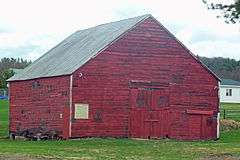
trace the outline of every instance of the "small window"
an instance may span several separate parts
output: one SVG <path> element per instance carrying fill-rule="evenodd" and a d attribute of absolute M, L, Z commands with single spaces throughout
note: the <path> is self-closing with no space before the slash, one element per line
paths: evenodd
<path fill-rule="evenodd" d="M 226 96 L 232 96 L 232 89 L 226 89 Z"/>
<path fill-rule="evenodd" d="M 172 77 L 172 82 L 178 84 L 182 84 L 184 79 L 184 75 L 178 74 L 174 74 L 176 75 L 172 75 L 171 79 Z"/>
<path fill-rule="evenodd" d="M 147 96 L 143 90 L 141 90 L 138 94 L 136 100 L 137 107 L 143 107 L 147 106 Z"/>
<path fill-rule="evenodd" d="M 31 83 L 33 89 L 41 88 L 40 87 L 40 83 L 41 82 L 35 81 Z"/>
<path fill-rule="evenodd" d="M 168 104 L 168 97 L 166 96 L 160 96 L 157 103 L 158 107 L 167 106 Z"/>
<path fill-rule="evenodd" d="M 75 114 L 74 118 L 77 119 L 88 119 L 89 109 L 89 105 L 87 104 L 75 104 Z"/>

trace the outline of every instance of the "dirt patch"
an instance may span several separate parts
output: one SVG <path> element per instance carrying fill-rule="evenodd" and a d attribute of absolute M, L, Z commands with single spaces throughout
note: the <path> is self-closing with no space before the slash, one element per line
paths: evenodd
<path fill-rule="evenodd" d="M 237 157 L 230 154 L 222 154 L 218 155 L 215 155 L 209 156 L 202 158 L 199 159 L 201 160 L 240 160 L 240 157 Z"/>
<path fill-rule="evenodd" d="M 0 155 L 0 160 L 56 160 L 56 158 L 42 157 L 34 157 L 23 155 Z"/>

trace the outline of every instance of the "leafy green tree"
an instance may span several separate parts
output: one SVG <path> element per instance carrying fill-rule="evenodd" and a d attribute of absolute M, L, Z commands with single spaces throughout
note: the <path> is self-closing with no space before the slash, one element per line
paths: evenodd
<path fill-rule="evenodd" d="M 13 76 L 14 74 L 15 73 L 11 70 L 7 70 L 3 71 L 0 75 L 0 88 L 7 88 L 7 84 L 6 80 Z"/>
<path fill-rule="evenodd" d="M 0 90 L 1 88 L 5 88 L 7 87 L 7 83 L 6 80 L 10 78 L 15 73 L 9 68 L 22 69 L 29 65 L 30 63 L 31 65 L 31 61 L 24 60 L 21 58 L 16 58 L 18 59 L 12 58 L 5 58 L 7 57 L 0 59 Z"/>
<path fill-rule="evenodd" d="M 203 63 L 220 77 L 220 78 L 231 79 L 235 80 L 240 81 L 240 61 L 237 61 L 233 59 L 219 57 L 211 58 L 204 57 L 200 57 L 200 59 Z"/>
<path fill-rule="evenodd" d="M 22 69 L 29 65 L 32 62 L 30 61 L 24 60 L 21 58 L 16 58 L 18 59 L 12 58 L 2 58 L 0 61 L 0 72 L 4 71 L 10 68 L 13 68 Z"/>
<path fill-rule="evenodd" d="M 223 17 L 224 18 L 226 23 L 239 23 L 240 21 L 240 0 L 233 0 L 232 3 L 225 4 L 221 3 L 213 2 L 210 0 L 201 0 L 207 5 L 208 9 L 219 10 L 221 11 L 221 15 L 217 16 L 219 17 Z"/>

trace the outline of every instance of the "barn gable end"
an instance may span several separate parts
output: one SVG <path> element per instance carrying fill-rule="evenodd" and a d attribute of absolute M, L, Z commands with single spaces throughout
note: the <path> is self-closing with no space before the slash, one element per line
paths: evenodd
<path fill-rule="evenodd" d="M 133 101 L 135 101 L 134 97 L 141 90 L 152 90 L 149 92 L 143 92 L 149 96 L 154 94 L 159 95 L 163 94 L 163 102 L 165 97 L 167 97 L 167 105 L 163 105 L 159 110 L 158 115 L 154 114 L 152 116 L 159 119 L 159 122 L 147 122 L 159 126 L 166 126 L 166 128 L 161 128 L 161 133 L 157 131 L 162 137 L 166 137 L 182 139 L 201 139 L 216 138 L 216 129 L 214 124 L 211 131 L 200 129 L 200 125 L 206 125 L 199 121 L 210 116 L 201 116 L 200 111 L 204 110 L 209 111 L 218 112 L 218 78 L 193 57 L 185 47 L 181 44 L 152 17 L 149 17 L 137 25 L 107 47 L 98 55 L 73 73 L 73 106 L 79 103 L 88 104 L 90 108 L 88 120 L 75 119 L 72 123 L 72 137 L 79 137 L 97 136 L 104 137 L 108 136 L 117 137 L 136 137 L 147 138 L 150 133 L 139 126 L 134 127 L 135 124 L 145 126 L 146 116 L 150 116 L 143 110 L 138 110 L 134 111 Z M 200 114 L 199 116 L 187 114 L 187 109 L 191 109 Z M 196 125 L 190 122 L 196 120 Z M 207 133 L 202 135 L 199 131 Z M 72 112 L 74 118 L 74 106 Z"/>

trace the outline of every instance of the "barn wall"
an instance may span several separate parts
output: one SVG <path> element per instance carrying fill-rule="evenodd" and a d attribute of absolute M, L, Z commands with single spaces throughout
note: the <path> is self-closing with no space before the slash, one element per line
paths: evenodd
<path fill-rule="evenodd" d="M 128 104 L 129 98 L 129 92 L 127 84 L 128 82 L 127 75 L 120 75 L 119 76 L 120 72 L 115 72 L 113 66 L 109 67 L 110 64 L 103 61 L 110 60 L 108 55 L 103 54 L 94 60 L 89 63 L 81 69 L 74 73 L 73 80 L 73 109 L 72 113 L 74 118 L 74 106 L 78 103 L 89 104 L 89 120 L 81 120 L 73 119 L 72 124 L 72 137 L 78 137 L 97 136 L 104 137 L 108 136 L 119 137 L 126 137 L 128 134 L 128 120 L 129 108 Z M 78 76 L 82 74 L 84 75 L 82 77 Z"/>
<path fill-rule="evenodd" d="M 41 127 L 43 130 L 54 131 L 63 136 L 67 136 L 67 123 L 65 123 L 69 115 L 64 114 L 69 109 L 69 76 L 65 76 L 63 77 L 44 78 L 33 80 L 10 82 L 10 124 L 9 131 L 13 133 L 26 130 L 33 131 L 38 131 Z M 64 134 L 63 128 L 66 130 Z M 65 125 L 65 127 L 62 126 Z"/>
<path fill-rule="evenodd" d="M 185 113 L 187 109 L 204 110 L 213 110 L 215 115 L 218 111 L 218 82 L 213 75 L 202 66 L 170 35 L 152 18 L 148 18 L 110 46 L 101 53 L 75 72 L 73 75 L 73 106 L 77 103 L 86 103 L 90 105 L 89 119 L 85 120 L 72 120 L 72 137 L 97 136 L 107 136 L 124 137 L 129 136 L 129 116 L 131 111 L 129 82 L 132 80 L 149 81 L 168 85 L 169 92 L 169 137 L 183 139 L 199 139 L 199 127 L 201 120 L 209 116 L 206 115 L 190 114 Z M 207 138 L 216 138 L 216 128 L 210 133 L 206 133 Z M 73 118 L 74 116 L 74 106 L 73 108 Z M 216 120 L 212 123 L 216 124 Z"/>

